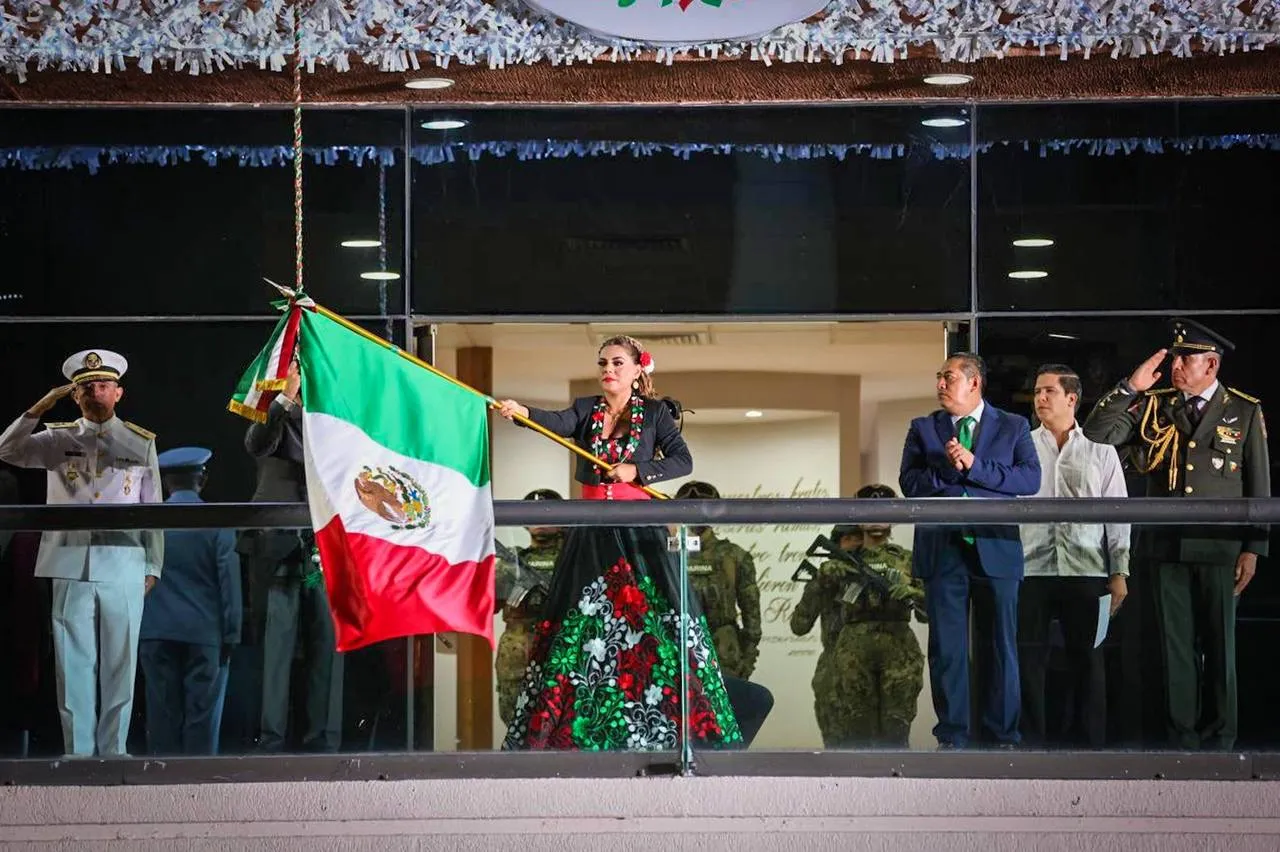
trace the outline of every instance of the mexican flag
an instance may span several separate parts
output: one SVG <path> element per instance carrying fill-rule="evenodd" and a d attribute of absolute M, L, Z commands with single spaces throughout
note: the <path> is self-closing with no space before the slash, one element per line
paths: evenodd
<path fill-rule="evenodd" d="M 337 649 L 344 652 L 396 637 L 454 631 L 482 635 L 493 645 L 494 569 L 494 528 L 488 452 L 488 417 L 484 398 L 408 361 L 392 349 L 361 336 L 316 311 L 294 306 L 289 312 L 299 317 L 304 450 L 310 511 L 336 629 Z"/>
<path fill-rule="evenodd" d="M 298 309 L 290 309 L 277 323 L 267 344 L 242 377 L 228 405 L 229 411 L 259 423 L 266 423 L 268 409 L 275 396 L 285 388 L 289 366 L 297 350 L 300 317 Z"/>

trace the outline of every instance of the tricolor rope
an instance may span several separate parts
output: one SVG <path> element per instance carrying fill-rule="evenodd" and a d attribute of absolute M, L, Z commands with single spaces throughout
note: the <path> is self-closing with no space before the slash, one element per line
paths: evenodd
<path fill-rule="evenodd" d="M 295 292 L 303 294 L 303 192 L 302 175 L 303 153 L 302 120 L 302 86 L 301 21 L 298 1 L 292 5 L 294 44 L 293 71 L 293 146 L 294 186 Z"/>

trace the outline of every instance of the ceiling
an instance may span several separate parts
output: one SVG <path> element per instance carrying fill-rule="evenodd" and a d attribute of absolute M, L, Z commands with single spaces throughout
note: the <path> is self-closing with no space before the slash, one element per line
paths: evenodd
<path fill-rule="evenodd" d="M 421 73 L 384 72 L 358 63 L 342 74 L 322 66 L 303 76 L 303 100 L 309 104 L 535 105 L 540 104 L 701 104 L 907 101 L 945 98 L 994 101 L 1250 96 L 1276 95 L 1280 78 L 1280 49 L 1181 58 L 1166 55 L 1113 59 L 1101 52 L 1088 59 L 1076 54 L 1065 61 L 1013 49 L 1004 59 L 985 59 L 972 63 L 943 63 L 926 55 L 890 63 L 855 60 L 836 65 L 829 62 L 768 64 L 748 59 L 677 59 L 671 65 L 642 61 L 563 66 L 542 63 L 497 69 L 451 64 L 446 71 L 425 65 Z M 291 77 L 288 73 L 234 68 L 197 75 L 161 70 L 146 74 L 132 67 L 111 73 L 32 71 L 22 83 L 13 75 L 0 74 L 0 104 L 291 104 Z M 923 76 L 941 71 L 968 73 L 975 78 L 971 84 L 946 88 L 924 84 Z M 449 78 L 455 85 L 443 90 L 408 90 L 404 81 L 424 76 Z"/>

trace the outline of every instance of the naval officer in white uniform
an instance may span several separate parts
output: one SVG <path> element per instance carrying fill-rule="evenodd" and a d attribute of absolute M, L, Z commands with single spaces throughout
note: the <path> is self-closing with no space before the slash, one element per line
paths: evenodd
<path fill-rule="evenodd" d="M 34 575 L 51 579 L 53 637 L 59 707 L 66 754 L 74 756 L 125 755 L 133 702 L 138 645 L 144 596 L 158 580 L 163 560 L 163 536 L 160 530 L 126 531 L 44 531 Z M 0 434 L 0 458 L 16 466 L 47 469 L 47 503 L 78 505 L 160 503 L 162 499 L 154 433 L 115 417 L 115 407 L 124 393 L 119 383 L 128 362 L 116 353 L 101 349 L 80 351 L 63 362 L 63 372 L 70 383 L 52 390 Z M 35 433 L 40 418 L 65 396 L 71 396 L 83 415 L 73 422 L 47 422 L 43 431 Z"/>

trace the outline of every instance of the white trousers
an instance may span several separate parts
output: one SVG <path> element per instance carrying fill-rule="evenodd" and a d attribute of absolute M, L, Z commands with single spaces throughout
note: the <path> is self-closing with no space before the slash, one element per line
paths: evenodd
<path fill-rule="evenodd" d="M 55 654 L 57 689 L 65 752 L 70 755 L 125 755 L 133 705 L 137 656 L 145 587 L 142 579 L 128 582 L 94 582 L 52 579 L 52 636 Z"/>

